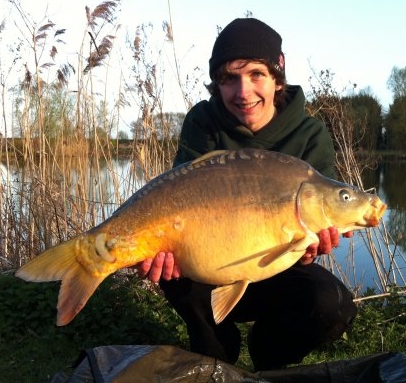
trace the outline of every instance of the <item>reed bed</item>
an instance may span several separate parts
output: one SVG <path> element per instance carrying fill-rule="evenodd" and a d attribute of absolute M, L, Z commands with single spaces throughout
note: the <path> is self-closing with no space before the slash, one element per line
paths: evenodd
<path fill-rule="evenodd" d="M 15 12 L 20 18 L 21 31 L 26 41 L 32 41 L 29 47 L 32 66 L 21 64 L 24 60 L 17 60 L 16 64 L 25 65 L 24 76 L 18 85 L 13 88 L 11 124 L 6 117 L 8 95 L 3 82 L 1 99 L 3 122 L 7 138 L 1 139 L 0 154 L 2 158 L 0 192 L 0 267 L 3 272 L 11 272 L 46 248 L 68 239 L 103 221 L 125 200 L 145 182 L 170 168 L 176 148 L 182 113 L 168 113 L 164 111 L 163 95 L 160 60 L 151 61 L 148 42 L 148 26 L 139 26 L 132 36 L 127 37 L 127 50 L 132 53 L 133 61 L 126 76 L 120 76 L 119 87 L 112 92 L 108 87 L 110 72 L 109 60 L 115 49 L 115 32 L 118 26 L 116 11 L 119 1 L 103 2 L 93 10 L 86 8 L 87 25 L 75 64 L 62 62 L 56 70 L 48 64 L 58 56 L 58 45 L 65 33 L 48 20 L 44 23 L 36 23 L 29 19 L 18 2 L 11 0 Z M 348 116 L 338 94 L 331 89 L 331 78 L 321 75 L 310 96 L 309 112 L 323 118 L 331 131 L 337 148 L 337 172 L 342 180 L 362 187 L 362 169 L 373 162 L 369 157 L 361 163 L 354 153 L 353 122 Z M 361 234 L 379 276 L 378 293 L 386 293 L 393 285 L 402 286 L 406 284 L 398 262 L 405 261 L 383 223 L 379 228 L 366 230 Z M 203 89 L 199 72 L 188 75 L 184 82 L 181 77 L 170 23 L 166 23 L 163 39 L 172 48 L 180 93 L 183 98 L 186 112 L 195 101 L 191 95 L 199 84 Z M 324 264 L 351 286 L 357 296 L 361 294 L 362 283 L 353 282 L 355 273 L 354 246 L 349 245 L 350 266 L 347 271 L 337 264 L 334 256 L 321 258 Z M 133 137 L 129 140 L 120 140 L 123 107 L 134 109 L 134 117 L 130 127 Z M 108 94 L 118 94 L 112 106 Z M 103 75 L 106 80 L 101 88 L 98 79 Z M 45 81 L 45 72 L 49 79 L 53 73 L 55 79 Z M 76 84 L 74 93 L 72 89 L 72 82 Z"/>
<path fill-rule="evenodd" d="M 1 218 L 0 223 L 1 270 L 13 270 L 45 249 L 78 234 L 103 221 L 125 200 L 145 182 L 168 169 L 171 165 L 176 145 L 175 135 L 156 93 L 159 93 L 156 64 L 148 61 L 146 35 L 137 30 L 133 44 L 127 43 L 134 60 L 128 76 L 114 93 L 119 94 L 110 109 L 111 98 L 107 80 L 111 75 L 108 61 L 114 49 L 115 33 L 118 26 L 115 13 L 120 1 L 105 1 L 92 10 L 86 7 L 87 25 L 75 64 L 57 61 L 58 50 L 65 32 L 50 21 L 39 23 L 29 19 L 18 1 L 12 1 L 14 11 L 19 17 L 20 31 L 27 42 L 26 51 L 32 65 L 24 64 L 24 76 L 13 89 L 11 123 L 6 117 L 10 92 L 3 91 L 1 100 L 4 128 L 7 137 L 1 140 L 0 153 L 2 161 L 0 191 Z M 132 140 L 119 140 L 122 123 L 119 116 L 124 106 L 133 107 Z M 106 82 L 100 86 L 100 76 L 105 76 Z M 59 69 L 54 70 L 53 62 L 58 62 Z M 117 139 L 111 138 L 115 131 Z M 16 60 L 16 65 L 24 60 Z M 131 106 L 129 100 L 135 100 Z"/>

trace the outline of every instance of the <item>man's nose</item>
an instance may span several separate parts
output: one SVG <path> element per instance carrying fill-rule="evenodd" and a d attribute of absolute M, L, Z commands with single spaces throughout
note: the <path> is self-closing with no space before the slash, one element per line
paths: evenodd
<path fill-rule="evenodd" d="M 249 78 L 244 77 L 240 77 L 236 83 L 236 92 L 239 97 L 246 97 L 250 92 L 252 88 L 252 84 Z"/>

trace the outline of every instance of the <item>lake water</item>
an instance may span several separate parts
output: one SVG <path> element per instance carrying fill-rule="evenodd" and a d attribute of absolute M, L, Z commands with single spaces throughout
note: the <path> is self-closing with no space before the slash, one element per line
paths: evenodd
<path fill-rule="evenodd" d="M 320 257 L 324 263 L 356 290 L 363 290 L 367 287 L 373 287 L 382 292 L 387 284 L 396 284 L 402 286 L 406 284 L 403 278 L 406 273 L 406 177 L 406 161 L 398 161 L 394 162 L 382 162 L 375 169 L 364 172 L 363 177 L 364 189 L 375 188 L 378 195 L 388 206 L 382 225 L 378 228 L 365 231 L 356 231 L 352 239 L 342 238 L 339 246 L 330 257 Z M 143 184 L 142 170 L 132 164 L 127 159 L 113 162 L 97 173 L 97 178 L 89 179 L 89 185 L 102 184 L 107 196 L 103 202 L 103 212 L 100 216 L 101 220 L 107 217 L 126 199 Z M 4 181 L 8 175 L 8 181 L 15 188 L 20 188 L 21 171 L 16 169 L 10 174 L 3 165 L 0 170 L 4 194 Z M 97 193 L 89 198 L 98 199 Z M 121 200 L 116 197 L 118 188 Z M 113 171 L 115 177 L 111 176 Z"/>

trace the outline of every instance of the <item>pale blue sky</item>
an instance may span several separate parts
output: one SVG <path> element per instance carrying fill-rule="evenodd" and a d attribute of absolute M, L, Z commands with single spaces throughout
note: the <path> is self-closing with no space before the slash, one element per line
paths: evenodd
<path fill-rule="evenodd" d="M 270 25 L 280 33 L 283 39 L 283 48 L 286 58 L 287 75 L 289 83 L 302 85 L 305 90 L 309 90 L 308 78 L 311 74 L 310 66 L 317 71 L 328 69 L 335 73 L 335 86 L 338 91 L 351 88 L 351 83 L 357 83 L 357 90 L 369 87 L 385 108 L 392 102 L 392 94 L 387 88 L 386 83 L 393 66 L 406 67 L 406 0 L 287 0 L 281 1 L 265 0 L 198 0 L 122 0 L 119 22 L 123 25 L 121 32 L 123 41 L 126 32 L 133 33 L 138 24 L 152 22 L 157 32 L 162 33 L 161 25 L 164 20 L 169 20 L 169 4 L 171 12 L 176 51 L 180 60 L 181 72 L 184 76 L 198 65 L 204 72 L 202 78 L 204 82 L 208 81 L 208 61 L 217 32 L 217 26 L 223 27 L 236 17 L 244 17 L 247 11 Z M 68 28 L 64 38 L 68 42 L 83 38 L 85 25 L 84 5 L 93 8 L 102 1 L 90 0 L 86 1 L 80 0 L 21 0 L 25 10 L 30 12 L 39 22 L 46 11 L 47 3 L 49 18 L 60 28 Z M 7 0 L 0 0 L 3 8 L 7 12 Z M 203 90 L 202 97 L 206 97 L 207 93 Z M 69 54 L 75 54 L 74 49 L 70 52 L 67 47 Z M 13 27 L 9 22 L 8 31 Z M 3 33 L 4 39 L 9 35 Z M 10 19 L 5 12 L 6 20 Z M 123 62 L 119 65 L 128 65 Z"/>
<path fill-rule="evenodd" d="M 256 17 L 269 24 L 280 33 L 283 39 L 283 49 L 286 55 L 287 75 L 289 82 L 302 84 L 306 88 L 311 66 L 317 70 L 330 69 L 343 87 L 351 83 L 357 83 L 360 89 L 369 86 L 385 107 L 392 101 L 392 94 L 387 90 L 386 83 L 393 66 L 406 67 L 406 0 L 288 0 L 280 1 L 248 0 L 223 1 L 217 0 L 194 1 L 182 0 L 170 1 L 175 39 L 184 50 L 190 45 L 195 44 L 192 57 L 196 64 L 207 69 L 213 42 L 217 33 L 216 25 L 224 26 L 236 17 L 243 17 L 248 9 Z M 135 22 L 153 19 L 158 20 L 167 18 L 168 10 L 166 1 L 154 0 L 149 2 L 133 15 Z"/>

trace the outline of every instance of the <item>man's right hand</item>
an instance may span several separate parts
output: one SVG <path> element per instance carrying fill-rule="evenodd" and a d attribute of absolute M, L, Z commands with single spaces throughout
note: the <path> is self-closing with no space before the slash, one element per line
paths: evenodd
<path fill-rule="evenodd" d="M 308 246 L 306 252 L 303 256 L 299 261 L 302 265 L 306 265 L 310 264 L 314 261 L 317 256 L 324 254 L 329 254 L 333 248 L 338 247 L 340 239 L 339 238 L 340 235 L 336 227 L 329 227 L 331 228 L 321 230 L 319 234 L 319 243 L 315 243 Z M 349 238 L 353 236 L 353 231 L 348 231 L 350 232 L 342 233 L 343 237 Z"/>
<path fill-rule="evenodd" d="M 158 252 L 154 258 L 148 258 L 143 261 L 135 266 L 138 272 L 139 278 L 147 278 L 153 282 L 158 282 L 162 278 L 165 280 L 176 279 L 180 278 L 181 275 L 179 266 L 176 264 L 174 256 L 172 253 Z"/>

